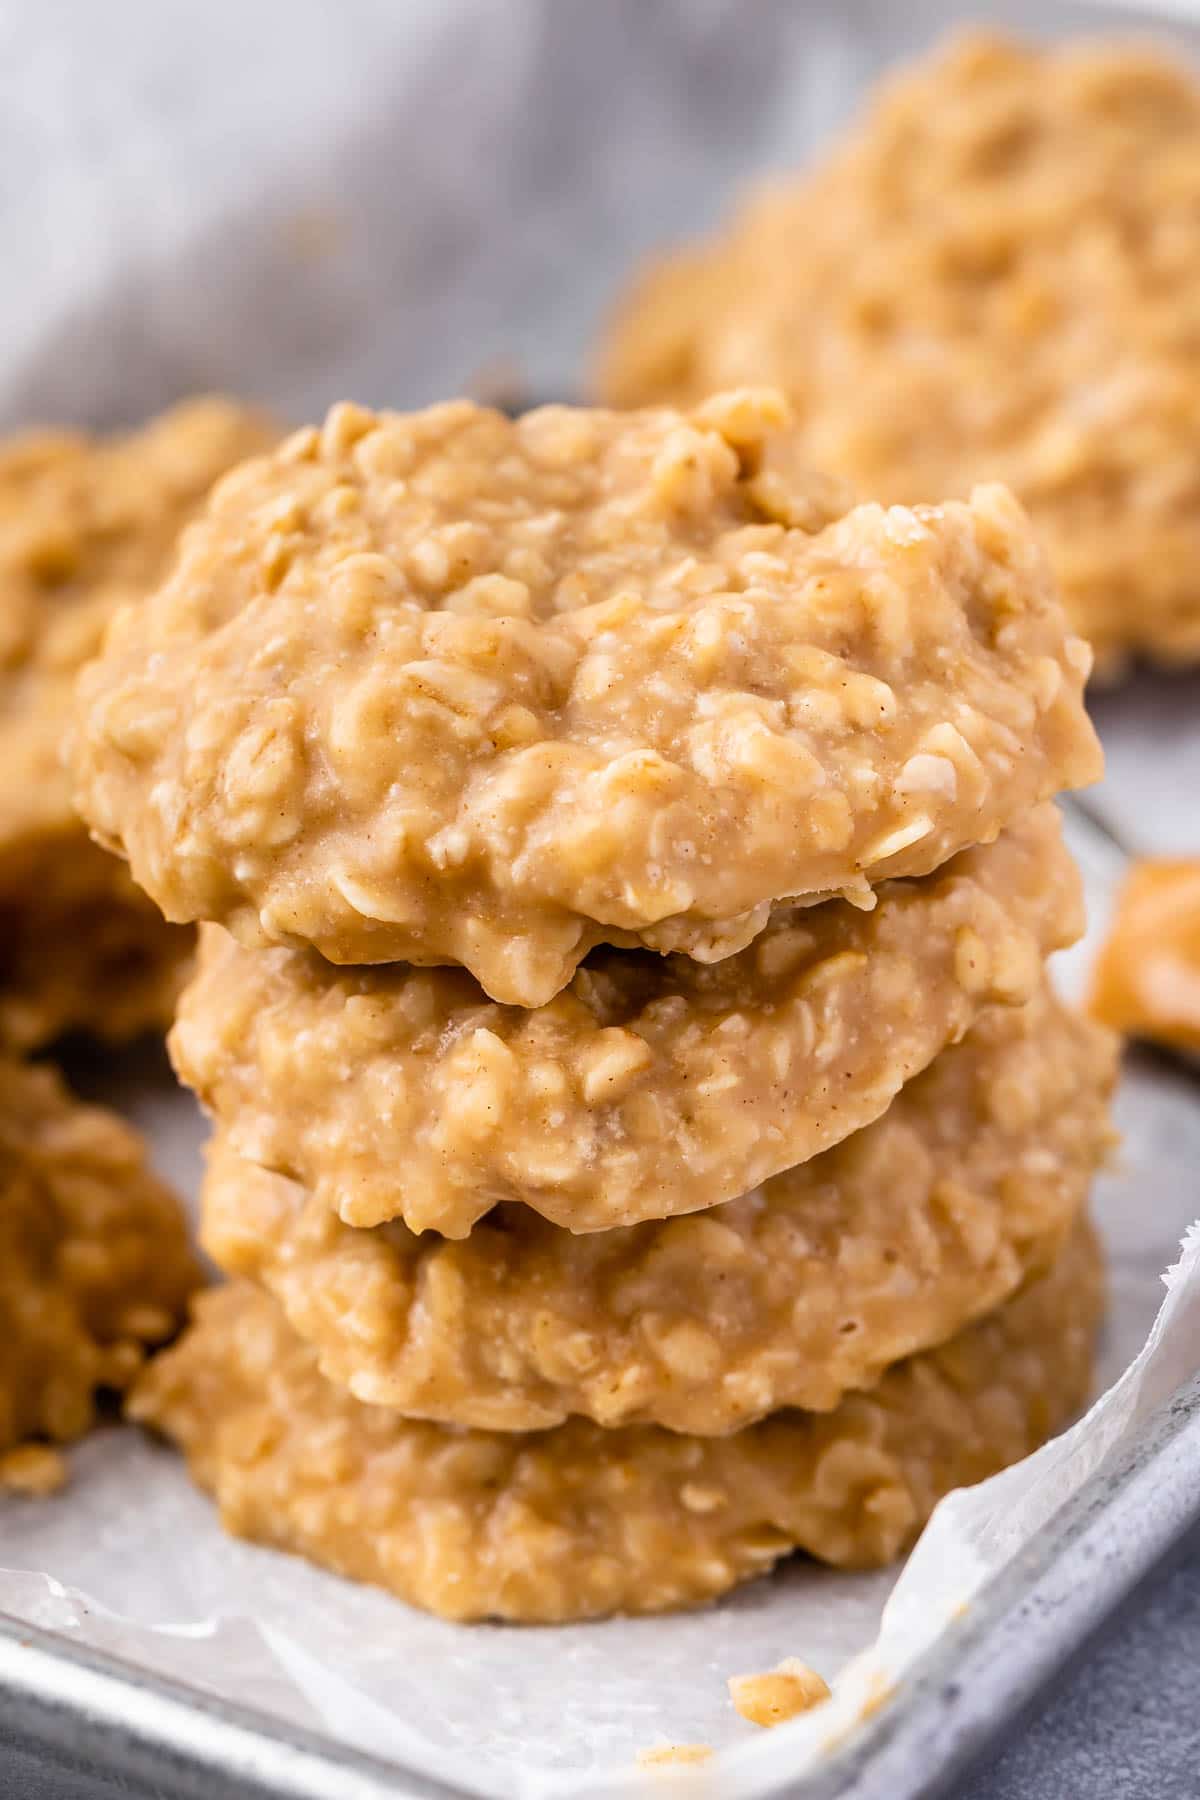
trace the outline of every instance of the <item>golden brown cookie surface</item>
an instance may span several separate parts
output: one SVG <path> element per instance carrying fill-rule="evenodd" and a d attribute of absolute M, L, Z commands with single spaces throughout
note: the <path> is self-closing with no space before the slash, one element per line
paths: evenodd
<path fill-rule="evenodd" d="M 132 1129 L 108 1111 L 75 1101 L 49 1067 L 28 1067 L 0 1058 L 0 1453 L 34 1438 L 66 1443 L 91 1425 L 98 1391 L 126 1389 L 150 1348 L 168 1339 L 179 1324 L 186 1299 L 200 1279 L 177 1200 L 146 1166 L 143 1144 Z"/>
<path fill-rule="evenodd" d="M 808 908 L 778 908 L 754 944 L 713 966 L 625 950 L 596 950 L 557 997 L 532 1012 L 494 1004 L 464 970 L 335 969 L 310 953 L 245 949 L 217 928 L 205 929 L 200 974 L 184 998 L 170 1045 L 176 1066 L 246 1157 L 298 1179 L 350 1224 L 372 1226 L 392 1218 L 459 1238 L 498 1201 L 518 1200 L 574 1232 L 604 1229 L 729 1201 L 877 1118 L 900 1087 L 995 1003 L 1023 1004 L 1037 991 L 1044 956 L 1077 937 L 1083 923 L 1077 872 L 1062 843 L 1057 813 L 1047 805 L 986 847 L 965 852 L 926 878 L 882 884 L 871 913 L 839 900 Z"/>
<path fill-rule="evenodd" d="M 649 1613 L 702 1604 L 799 1549 L 843 1567 L 885 1564 L 909 1544 L 942 1494 L 1018 1460 L 1064 1424 L 1087 1394 L 1103 1286 L 1100 1252 L 1090 1231 L 1080 1230 L 1049 1272 L 1000 1310 L 941 1347 L 893 1367 L 875 1388 L 822 1415 L 784 1411 L 727 1438 L 693 1438 L 646 1426 L 607 1431 L 580 1419 L 539 1434 L 460 1431 L 414 1421 L 352 1399 L 322 1380 L 313 1353 L 291 1334 L 273 1300 L 246 1284 L 234 1284 L 201 1297 L 191 1332 L 150 1366 L 131 1401 L 130 1413 L 179 1442 L 199 1483 L 215 1494 L 228 1530 L 309 1558 L 447 1617 L 557 1622 L 623 1612 Z"/>
<path fill-rule="evenodd" d="M 186 933 L 165 926 L 120 864 L 89 843 L 71 803 L 70 784 L 60 760 L 79 669 L 98 650 L 105 627 L 120 605 L 141 599 L 166 572 L 178 532 L 219 474 L 269 440 L 262 421 L 229 402 L 212 399 L 183 404 L 136 433 L 97 439 L 66 433 L 31 433 L 0 445 L 0 1000 L 0 1038 L 21 1048 L 33 1048 L 72 1028 L 115 1039 L 168 1023 L 189 941 Z"/>
<path fill-rule="evenodd" d="M 1200 84 L 1188 68 L 1142 47 L 1076 44 L 1045 50 L 978 34 L 953 40 L 925 62 L 883 83 L 849 136 L 809 174 L 762 190 L 711 240 L 652 269 L 626 300 L 604 352 L 599 387 L 615 404 L 693 403 L 707 393 L 745 380 L 778 382 L 794 400 L 805 454 L 871 496 L 905 504 L 967 493 L 978 479 L 1004 480 L 1025 503 L 1048 550 L 1074 626 L 1092 641 L 1102 671 L 1138 654 L 1172 664 L 1200 661 L 1200 393 L 1194 341 L 1195 288 L 1200 277 Z"/>
<path fill-rule="evenodd" d="M 595 942 L 636 943 L 716 961 L 760 932 L 774 900 L 850 890 L 865 904 L 878 880 L 929 871 L 1059 789 L 1095 779 L 1099 752 L 1079 700 L 1088 655 L 1069 634 L 1023 514 L 998 487 L 946 508 L 846 510 L 826 484 L 797 474 L 782 401 L 763 392 L 723 396 L 692 415 L 543 409 L 515 422 L 462 401 L 404 417 L 344 408 L 221 484 L 152 604 L 124 616 L 84 678 L 74 765 L 79 806 L 103 841 L 123 845 L 136 877 L 170 917 L 215 919 L 245 942 L 312 946 L 333 962 L 462 963 L 496 999 L 531 1007 L 552 998 Z"/>
<path fill-rule="evenodd" d="M 369 1402 L 440 1422 L 501 1430 L 539 1430 L 577 1412 L 607 1427 L 644 1422 L 705 1435 L 728 1433 L 784 1406 L 829 1410 L 852 1388 L 873 1386 L 888 1364 L 949 1336 L 1007 1299 L 1027 1276 L 1045 1269 L 1061 1247 L 1112 1140 L 1108 1106 L 1116 1049 L 1109 1035 L 1062 1008 L 1044 990 L 1025 1008 L 997 1008 L 900 1093 L 881 1119 L 817 1158 L 706 1214 L 581 1236 L 553 1227 L 516 1204 L 496 1209 L 459 1243 L 389 1225 L 365 1232 L 341 1224 L 323 1201 L 235 1156 L 219 1138 L 211 1149 L 203 1212 L 204 1246 L 227 1274 L 249 1276 L 270 1289 L 296 1333 L 316 1347 L 325 1376 Z"/>

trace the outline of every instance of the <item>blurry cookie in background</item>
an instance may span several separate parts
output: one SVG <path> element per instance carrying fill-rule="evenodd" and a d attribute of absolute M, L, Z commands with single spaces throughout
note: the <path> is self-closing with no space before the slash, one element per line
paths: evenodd
<path fill-rule="evenodd" d="M 1129 1036 L 1154 1041 L 1193 1057 L 1200 1057 L 1200 857 L 1143 859 L 1132 864 L 1120 891 L 1114 921 L 1094 972 L 1089 1008 L 1096 1017 Z"/>
<path fill-rule="evenodd" d="M 121 605 L 147 595 L 169 568 L 178 533 L 223 471 L 272 440 L 265 420 L 230 401 L 208 397 L 180 405 L 133 434 L 97 438 L 62 431 L 25 433 L 0 446 L 0 1040 L 30 1050 L 74 1029 L 116 1042 L 169 1022 L 191 934 L 166 923 L 134 886 L 123 864 L 92 843 L 74 811 L 59 756 L 77 671 L 98 649 L 106 623 Z"/>
<path fill-rule="evenodd" d="M 621 306 L 603 348 L 597 377 L 602 397 L 615 405 L 690 404 L 717 389 L 766 380 L 784 386 L 796 406 L 805 450 L 816 465 L 883 499 L 910 504 L 968 492 L 981 478 L 1006 481 L 1026 504 L 1051 557 L 1075 628 L 1092 641 L 1102 678 L 1136 657 L 1174 666 L 1200 663 L 1200 390 L 1195 295 L 1200 273 L 1200 86 L 1185 67 L 1143 47 L 1081 43 L 1048 50 L 975 33 L 953 40 L 913 70 L 884 83 L 850 134 L 808 174 L 762 189 L 710 240 L 647 271 Z"/>
<path fill-rule="evenodd" d="M 26 1067 L 0 1056 L 0 1487 L 44 1492 L 62 1480 L 63 1468 L 52 1447 L 80 1437 L 95 1422 L 97 1395 L 122 1392 L 138 1372 L 148 1351 L 174 1335 L 188 1296 L 200 1280 L 181 1208 L 170 1190 L 149 1169 L 139 1134 L 111 1112 L 76 1101 L 50 1067 Z"/>

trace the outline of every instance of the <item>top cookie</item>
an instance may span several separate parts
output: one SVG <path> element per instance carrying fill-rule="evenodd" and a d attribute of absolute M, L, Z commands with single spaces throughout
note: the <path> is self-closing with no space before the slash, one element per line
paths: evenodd
<path fill-rule="evenodd" d="M 653 270 L 627 300 L 605 348 L 599 387 L 616 404 L 684 403 L 748 379 L 779 382 L 795 400 L 805 453 L 877 498 L 908 503 L 964 494 L 981 478 L 1006 481 L 1028 507 L 1049 553 L 1075 627 L 1092 641 L 1100 668 L 1111 673 L 1131 654 L 1179 664 L 1200 662 L 1200 520 L 1196 484 L 1200 418 L 1193 321 L 1200 270 L 1200 85 L 1189 70 L 1141 48 L 1076 44 L 1047 51 L 973 34 L 884 86 L 851 137 L 813 173 L 755 196 L 714 240 Z"/>
<path fill-rule="evenodd" d="M 30 432 L 0 444 L 0 1037 L 25 1049 L 67 1030 L 78 1027 L 120 1037 L 168 1021 L 188 937 L 164 926 L 118 862 L 89 843 L 73 807 L 61 752 L 79 669 L 99 648 L 106 623 L 122 604 L 141 601 L 167 571 L 178 533 L 219 475 L 270 441 L 264 420 L 230 401 L 210 397 L 182 404 L 135 433 L 96 438 L 69 432 Z"/>
<path fill-rule="evenodd" d="M 784 401 L 768 391 L 719 396 L 691 415 L 541 409 L 516 421 L 461 401 L 403 417 L 346 407 L 220 482 L 158 595 L 115 621 L 102 656 L 83 676 L 74 765 L 80 809 L 171 918 L 220 920 L 245 942 L 311 945 L 335 962 L 463 963 L 495 999 L 532 1007 L 553 997 L 596 942 L 635 943 L 713 961 L 739 949 L 764 926 L 773 900 L 847 891 L 869 905 L 874 882 L 930 870 L 1058 789 L 1095 779 L 1100 754 L 1080 701 L 1088 653 L 1069 633 L 1023 513 L 999 487 L 942 508 L 845 507 L 826 482 L 797 474 Z"/>

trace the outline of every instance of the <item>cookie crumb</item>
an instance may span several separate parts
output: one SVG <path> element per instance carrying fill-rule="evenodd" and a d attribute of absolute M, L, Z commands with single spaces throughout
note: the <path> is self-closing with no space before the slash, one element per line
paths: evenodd
<path fill-rule="evenodd" d="M 799 1659 L 789 1657 L 769 1672 L 731 1677 L 727 1683 L 735 1710 L 749 1722 L 764 1727 L 771 1727 L 789 1720 L 827 1700 L 831 1693 L 829 1685 L 819 1674 Z"/>
<path fill-rule="evenodd" d="M 646 1767 L 692 1765 L 706 1763 L 714 1754 L 712 1745 L 701 1743 L 689 1744 L 672 1744 L 656 1746 L 637 1752 L 637 1766 Z"/>
<path fill-rule="evenodd" d="M 0 1490 L 33 1498 L 44 1498 L 63 1489 L 68 1479 L 68 1467 L 63 1457 L 57 1450 L 45 1445 L 28 1444 L 16 1447 L 0 1457 Z"/>

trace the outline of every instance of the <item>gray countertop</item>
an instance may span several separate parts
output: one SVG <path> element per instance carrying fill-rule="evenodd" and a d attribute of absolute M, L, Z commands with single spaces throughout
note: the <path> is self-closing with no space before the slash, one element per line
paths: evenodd
<path fill-rule="evenodd" d="M 1200 1537 L 1197 1532 L 1179 1556 L 1147 1582 L 1097 1644 L 1088 1649 L 1041 1706 L 1025 1720 L 1011 1743 L 991 1751 L 985 1764 L 955 1789 L 955 1800 L 1194 1800 L 1200 1789 Z"/>

